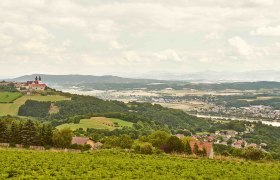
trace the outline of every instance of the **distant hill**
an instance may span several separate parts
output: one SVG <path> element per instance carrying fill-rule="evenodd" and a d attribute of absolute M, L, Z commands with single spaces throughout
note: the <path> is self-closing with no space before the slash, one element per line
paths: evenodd
<path fill-rule="evenodd" d="M 125 78 L 114 76 L 109 75 L 103 76 L 83 75 L 57 75 L 37 74 L 33 74 L 31 75 L 27 75 L 19 77 L 12 79 L 7 79 L 10 81 L 24 82 L 29 80 L 33 80 L 36 76 L 41 76 L 43 82 L 51 84 L 76 84 L 97 83 L 101 83 L 118 84 L 122 84 L 141 83 L 146 83 L 144 84 L 153 83 L 160 83 L 167 82 L 162 80 L 143 79 L 139 79 Z"/>
<path fill-rule="evenodd" d="M 200 83 L 207 82 L 215 83 L 218 82 L 243 82 L 264 81 L 276 81 L 280 82 L 280 71 L 264 70 L 262 71 L 257 71 L 235 72 L 225 71 L 219 72 L 213 71 L 209 71 L 190 73 L 181 73 L 159 72 L 155 72 L 157 71 L 146 73 L 148 74 L 140 74 L 133 76 L 136 77 L 144 77 L 142 78 L 148 77 L 152 79 L 176 80 L 182 80 L 192 82 L 202 82 Z"/>
<path fill-rule="evenodd" d="M 57 75 L 35 74 L 27 75 L 12 79 L 9 79 L 9 81 L 25 82 L 25 81 L 32 80 L 37 76 L 41 76 L 43 82 L 46 83 L 52 87 L 58 88 L 59 86 L 63 89 L 67 89 L 73 86 L 78 86 L 82 90 L 89 90 L 93 89 L 100 90 L 106 90 L 110 89 L 117 90 L 139 88 L 144 88 L 152 90 L 158 90 L 167 88 L 171 88 L 179 90 L 185 88 L 189 89 L 206 90 L 223 90 L 227 89 L 246 90 L 271 89 L 280 89 L 280 82 L 270 81 L 246 82 L 236 82 L 214 83 L 192 83 L 185 81 L 160 80 L 150 79 L 122 78 L 124 77 L 112 76 L 109 75 L 105 76 L 81 75 Z"/>

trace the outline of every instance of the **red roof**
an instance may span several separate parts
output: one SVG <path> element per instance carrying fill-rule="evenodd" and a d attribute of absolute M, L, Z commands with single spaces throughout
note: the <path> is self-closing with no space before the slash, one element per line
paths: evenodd
<path fill-rule="evenodd" d="M 30 84 L 30 86 L 35 87 L 46 87 L 46 84 Z"/>
<path fill-rule="evenodd" d="M 207 157 L 209 157 L 212 149 L 212 146 L 213 144 L 209 142 L 204 142 L 194 141 L 190 141 L 190 145 L 192 150 L 193 155 L 194 153 L 194 147 L 196 143 L 198 145 L 198 149 L 202 151 L 204 147 L 206 149 Z"/>

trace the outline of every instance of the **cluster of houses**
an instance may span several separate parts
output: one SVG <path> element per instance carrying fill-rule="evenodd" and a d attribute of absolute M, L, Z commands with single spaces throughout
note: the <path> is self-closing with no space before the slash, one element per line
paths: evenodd
<path fill-rule="evenodd" d="M 13 82 L 13 84 L 17 89 L 18 90 L 22 92 L 26 92 L 27 94 L 31 92 L 38 91 L 44 91 L 46 89 L 47 85 L 44 83 L 42 83 L 42 80 L 40 76 L 38 77 L 36 76 L 34 81 L 20 82 Z"/>
<path fill-rule="evenodd" d="M 265 143 L 260 143 L 259 145 L 255 143 L 249 143 L 245 141 L 245 140 L 241 138 L 241 135 L 247 132 L 252 131 L 252 129 L 248 129 L 244 132 L 239 132 L 232 130 L 228 130 L 216 131 L 215 133 L 205 134 L 195 135 L 191 137 L 196 140 L 198 142 L 203 142 L 203 146 L 208 147 L 206 146 L 211 146 L 207 144 L 209 143 L 214 144 L 219 144 L 229 146 L 240 149 L 243 148 L 250 147 L 259 148 L 263 148 L 267 146 L 267 144 Z M 182 134 L 176 134 L 177 137 L 181 139 L 185 136 Z M 208 155 L 210 151 L 211 153 L 211 150 L 208 150 Z"/>
<path fill-rule="evenodd" d="M 29 94 L 29 93 L 39 91 L 45 91 L 47 86 L 46 84 L 42 82 L 42 80 L 40 76 L 38 77 L 36 76 L 34 81 L 20 82 L 8 82 L 4 81 L 0 82 L 0 86 L 9 86 L 11 85 L 15 87 L 18 91 Z"/>

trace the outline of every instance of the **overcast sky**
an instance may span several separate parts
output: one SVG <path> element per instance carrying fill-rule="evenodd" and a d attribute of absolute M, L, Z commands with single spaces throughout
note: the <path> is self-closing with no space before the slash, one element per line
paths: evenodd
<path fill-rule="evenodd" d="M 110 74 L 131 74 L 155 71 L 182 73 L 205 71 L 240 71 L 263 70 L 280 70 L 280 0 L 274 0 L 136 0 L 0 0 L 0 76 L 5 77 L 36 73 L 61 74 L 91 74 L 95 75 Z"/>

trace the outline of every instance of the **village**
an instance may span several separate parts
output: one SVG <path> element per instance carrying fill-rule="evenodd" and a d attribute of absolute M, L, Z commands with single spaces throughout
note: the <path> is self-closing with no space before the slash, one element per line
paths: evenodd
<path fill-rule="evenodd" d="M 33 92 L 40 92 L 45 91 L 47 86 L 46 84 L 42 82 L 42 78 L 40 76 L 38 77 L 36 76 L 34 80 L 35 81 L 19 82 L 8 82 L 4 81 L 0 82 L 0 86 L 8 86 L 10 85 L 15 87 L 18 91 L 23 93 L 26 94 L 31 94 Z"/>

